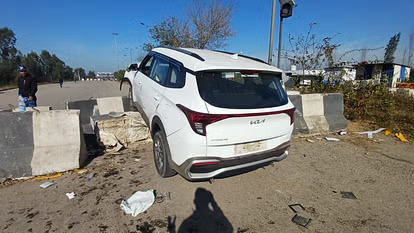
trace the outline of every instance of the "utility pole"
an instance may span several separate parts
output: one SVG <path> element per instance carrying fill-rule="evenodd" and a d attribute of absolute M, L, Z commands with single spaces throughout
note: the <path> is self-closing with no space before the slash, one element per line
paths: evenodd
<path fill-rule="evenodd" d="M 268 62 L 270 66 L 272 64 L 273 56 L 273 44 L 274 26 L 274 19 L 276 3 L 276 0 L 273 0 L 272 10 L 271 23 L 270 38 L 269 45 L 269 49 Z"/>
<path fill-rule="evenodd" d="M 118 33 L 111 33 L 114 35 L 115 39 L 115 47 L 116 51 L 117 65 L 117 71 L 119 71 L 119 61 L 118 54 L 117 39 Z"/>
<path fill-rule="evenodd" d="M 282 33 L 283 21 L 283 17 L 280 17 L 280 21 L 279 36 L 278 54 L 277 67 L 278 68 L 280 68 L 281 53 L 282 47 L 281 49 L 282 43 Z"/>

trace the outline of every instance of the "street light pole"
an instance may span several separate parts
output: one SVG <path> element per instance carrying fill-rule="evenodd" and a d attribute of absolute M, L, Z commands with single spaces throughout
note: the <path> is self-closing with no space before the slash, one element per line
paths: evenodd
<path fill-rule="evenodd" d="M 119 61 L 118 54 L 117 39 L 118 33 L 111 33 L 114 35 L 115 39 L 115 43 L 116 53 L 117 63 L 117 67 L 118 69 L 116 70 L 119 70 Z"/>
<path fill-rule="evenodd" d="M 274 27 L 274 19 L 276 3 L 276 0 L 273 0 L 272 10 L 271 23 L 270 38 L 269 45 L 269 49 L 268 62 L 270 66 L 272 64 L 273 56 L 273 45 Z"/>
<path fill-rule="evenodd" d="M 282 33 L 283 21 L 283 17 L 280 17 L 280 23 L 279 38 L 278 53 L 277 68 L 280 68 L 281 51 L 282 39 Z"/>
<path fill-rule="evenodd" d="M 132 63 L 132 49 L 130 49 L 130 53 L 131 65 Z"/>

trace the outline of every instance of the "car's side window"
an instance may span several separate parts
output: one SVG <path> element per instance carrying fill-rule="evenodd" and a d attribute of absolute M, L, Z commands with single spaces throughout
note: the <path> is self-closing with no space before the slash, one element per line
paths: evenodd
<path fill-rule="evenodd" d="M 168 87 L 173 88 L 180 88 L 184 87 L 185 81 L 185 71 L 184 71 L 182 66 L 177 65 L 173 63 L 170 63 L 171 71 L 168 84 Z"/>
<path fill-rule="evenodd" d="M 151 66 L 153 64 L 154 58 L 153 56 L 149 55 L 148 56 L 144 58 L 142 65 L 140 67 L 140 71 L 145 74 L 145 75 L 150 76 Z"/>
<path fill-rule="evenodd" d="M 169 64 L 168 60 L 167 60 L 157 57 L 153 66 L 152 69 L 150 76 L 151 78 L 152 79 L 162 85 L 165 85 L 166 83 L 169 71 Z"/>

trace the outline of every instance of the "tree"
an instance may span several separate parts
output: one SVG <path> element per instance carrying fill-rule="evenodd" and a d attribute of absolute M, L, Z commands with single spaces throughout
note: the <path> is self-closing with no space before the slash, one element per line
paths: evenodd
<path fill-rule="evenodd" d="M 169 17 L 164 19 L 160 24 L 150 28 L 149 32 L 152 38 L 161 45 L 164 45 L 176 47 L 194 47 L 192 41 L 191 43 L 191 38 L 190 29 L 187 23 L 185 23 L 174 17 Z M 144 44 L 147 49 L 154 47 L 150 44 Z"/>
<path fill-rule="evenodd" d="M 235 32 L 230 29 L 230 22 L 234 7 L 231 5 L 227 5 L 222 2 L 218 0 L 211 0 L 207 6 L 204 1 L 198 0 L 193 2 L 193 6 L 188 9 L 190 19 L 193 23 L 195 27 L 195 33 L 194 37 L 195 47 L 200 49 L 209 48 L 220 48 L 224 46 L 227 38 L 235 35 Z"/>
<path fill-rule="evenodd" d="M 86 77 L 89 79 L 95 79 L 95 72 L 93 71 L 89 71 Z"/>
<path fill-rule="evenodd" d="M 121 70 L 114 72 L 114 76 L 116 80 L 121 81 L 124 76 L 125 72 L 125 70 Z"/>
<path fill-rule="evenodd" d="M 413 47 L 414 45 L 414 33 L 412 33 L 414 32 L 410 33 L 409 40 L 408 57 L 407 65 L 410 66 L 412 66 L 412 58 L 414 55 Z"/>
<path fill-rule="evenodd" d="M 44 74 L 42 69 L 42 65 L 40 57 L 38 56 L 36 52 L 31 52 L 29 53 L 23 57 L 23 65 L 25 65 L 29 73 L 36 77 L 38 81 L 46 81 L 44 80 L 43 80 Z"/>
<path fill-rule="evenodd" d="M 86 78 L 86 74 L 84 69 L 82 68 L 76 68 L 74 71 L 75 78 L 78 80 L 81 80 Z"/>
<path fill-rule="evenodd" d="M 18 55 L 18 51 L 15 47 L 16 42 L 16 38 L 14 32 L 10 29 L 6 27 L 0 29 L 0 85 L 6 85 L 10 83 L 17 75 L 17 66 L 20 59 Z"/>
<path fill-rule="evenodd" d="M 230 37 L 234 36 L 235 32 L 230 29 L 230 23 L 234 6 L 225 4 L 220 0 L 210 0 L 207 4 L 203 1 L 199 0 L 195 0 L 188 8 L 187 15 L 185 20 L 181 20 L 173 16 L 168 17 L 162 20 L 161 23 L 149 28 L 149 32 L 151 39 L 155 41 L 158 45 L 163 45 L 177 47 L 186 47 L 204 49 L 204 48 L 217 49 L 225 46 L 225 41 Z M 148 51 L 154 47 L 154 45 L 150 43 L 145 43 L 143 49 Z"/>
<path fill-rule="evenodd" d="M 302 70 L 302 78 L 306 77 L 305 76 L 305 70 L 313 70 L 321 67 L 323 62 L 327 61 L 329 66 L 334 66 L 333 52 L 336 48 L 341 46 L 336 44 L 331 45 L 330 43 L 333 37 L 327 37 L 320 40 L 317 39 L 315 34 L 312 34 L 312 30 L 316 23 L 310 23 L 308 31 L 305 35 L 299 35 L 295 37 L 289 34 L 289 42 L 291 49 L 285 52 L 284 57 L 288 59 L 292 64 L 299 65 Z M 297 85 L 300 80 L 295 80 Z"/>
<path fill-rule="evenodd" d="M 391 37 L 391 38 L 386 48 L 385 47 L 384 63 L 393 63 L 395 59 L 394 54 L 398 46 L 400 39 L 401 33 L 399 33 Z"/>

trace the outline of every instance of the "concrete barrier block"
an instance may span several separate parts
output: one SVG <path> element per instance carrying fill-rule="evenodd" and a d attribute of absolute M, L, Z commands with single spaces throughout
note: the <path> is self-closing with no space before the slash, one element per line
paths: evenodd
<path fill-rule="evenodd" d="M 326 119 L 325 116 L 306 116 L 305 115 L 304 120 L 306 123 L 308 129 L 308 133 L 310 134 L 314 134 L 323 133 L 329 132 L 329 124 Z"/>
<path fill-rule="evenodd" d="M 343 94 L 339 93 L 333 93 L 331 94 L 327 94 L 323 96 L 324 107 L 325 117 L 329 125 L 329 130 L 330 132 L 339 130 L 347 128 L 348 123 L 346 119 L 343 114 L 344 110 L 343 98 Z"/>
<path fill-rule="evenodd" d="M 309 116 L 319 116 L 324 115 L 324 107 L 323 98 L 322 94 L 304 94 L 306 95 L 302 95 L 302 106 L 303 110 L 302 112 L 304 117 Z"/>
<path fill-rule="evenodd" d="M 84 141 L 80 123 L 80 110 L 56 110 L 47 112 L 33 113 L 33 131 L 34 147 L 33 158 L 31 162 L 32 170 L 32 175 L 40 175 L 55 172 L 59 172 L 79 168 L 86 159 L 86 153 Z"/>
<path fill-rule="evenodd" d="M 103 115 L 108 114 L 111 112 L 124 112 L 124 105 L 122 99 L 122 97 L 110 97 L 106 98 L 98 98 L 97 101 L 98 106 L 100 115 Z"/>
<path fill-rule="evenodd" d="M 305 134 L 309 133 L 309 132 L 308 128 L 304 119 L 303 113 L 302 96 L 300 95 L 289 95 L 289 98 L 296 109 L 294 117 L 295 117 L 294 125 L 294 129 L 293 133 L 295 134 L 302 133 L 300 134 Z"/>
<path fill-rule="evenodd" d="M 0 112 L 0 178 L 15 177 L 27 177 L 32 175 L 32 170 L 30 164 L 33 154 L 34 146 L 33 137 L 32 116 L 33 112 Z"/>
<path fill-rule="evenodd" d="M 80 118 L 81 124 L 89 124 L 90 122 L 90 117 L 93 116 L 94 108 L 95 105 L 97 105 L 97 100 L 93 99 L 89 100 L 85 100 L 68 102 L 66 104 L 66 108 L 69 109 L 76 109 L 80 110 Z"/>

